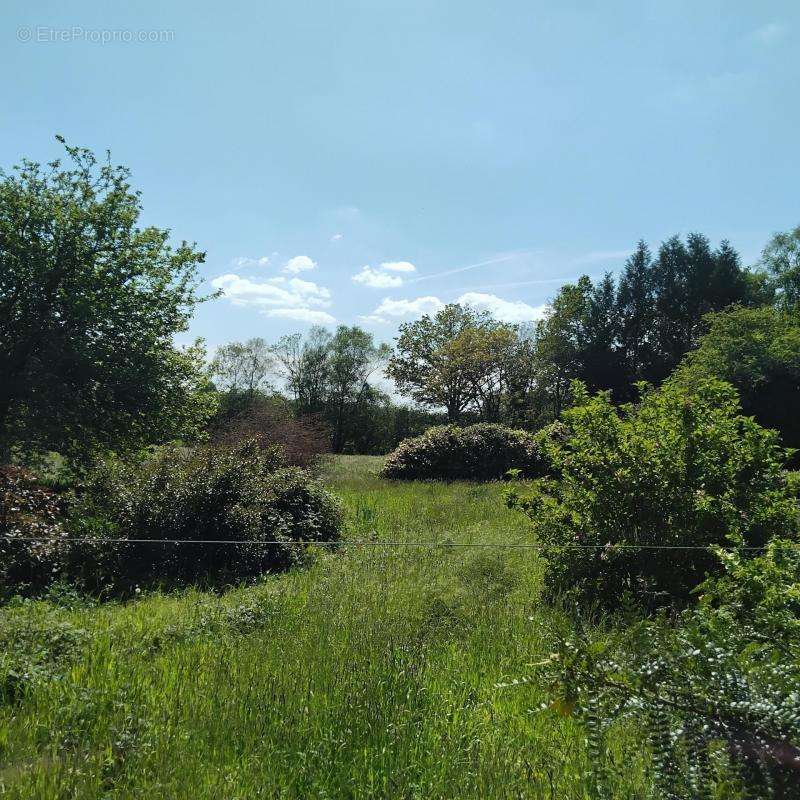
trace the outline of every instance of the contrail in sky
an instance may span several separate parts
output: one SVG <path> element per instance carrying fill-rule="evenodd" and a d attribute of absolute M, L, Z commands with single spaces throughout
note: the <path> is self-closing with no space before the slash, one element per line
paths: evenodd
<path fill-rule="evenodd" d="M 515 254 L 504 256 L 489 260 L 465 266 L 428 275 L 424 275 L 407 281 L 408 284 L 451 275 L 467 271 L 492 264 L 513 260 L 524 253 L 515 253 Z"/>

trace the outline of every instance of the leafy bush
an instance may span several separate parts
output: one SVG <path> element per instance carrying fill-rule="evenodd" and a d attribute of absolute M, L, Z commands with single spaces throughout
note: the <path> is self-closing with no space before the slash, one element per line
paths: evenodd
<path fill-rule="evenodd" d="M 473 480 L 482 481 L 500 479 L 510 468 L 518 469 L 522 475 L 527 477 L 544 474 L 545 464 L 542 450 L 531 433 L 507 428 L 500 425 L 483 423 L 462 428 L 448 425 L 431 428 L 421 436 L 405 440 L 388 456 L 381 474 L 389 479 L 423 480 Z"/>
<path fill-rule="evenodd" d="M 283 466 L 278 448 L 265 449 L 252 439 L 233 448 L 206 448 L 191 453 L 178 448 L 166 450 L 143 466 L 109 464 L 95 474 L 72 511 L 72 531 L 85 541 L 70 549 L 67 571 L 95 590 L 109 586 L 115 591 L 127 591 L 139 585 L 181 585 L 194 582 L 223 583 L 290 566 L 301 561 L 305 548 L 292 543 L 304 541 L 335 541 L 341 528 L 341 511 L 338 501 L 301 469 Z M 135 540 L 159 540 L 153 544 Z M 237 541 L 234 546 L 220 541 Z"/>
<path fill-rule="evenodd" d="M 6 597 L 16 592 L 40 589 L 51 580 L 67 533 L 62 523 L 64 504 L 56 493 L 38 483 L 31 473 L 15 467 L 1 467 L 0 472 L 0 597 Z"/>
<path fill-rule="evenodd" d="M 640 404 L 615 408 L 604 392 L 591 398 L 580 384 L 574 387 L 576 406 L 562 414 L 562 434 L 541 439 L 560 480 L 540 479 L 527 494 L 511 489 L 507 501 L 529 515 L 539 542 L 550 547 L 545 581 L 550 591 L 613 604 L 627 593 L 652 606 L 685 599 L 706 573 L 718 570 L 718 563 L 708 545 L 763 546 L 772 536 L 790 536 L 797 530 L 797 506 L 782 468 L 787 454 L 778 446 L 778 434 L 741 415 L 735 390 L 722 382 L 708 381 L 688 396 L 672 384 L 646 394 Z M 653 552 L 651 546 L 676 548 Z"/>
<path fill-rule="evenodd" d="M 700 339 L 696 349 L 688 353 L 670 380 L 688 390 L 712 376 L 731 383 L 739 392 L 744 413 L 755 417 L 761 425 L 780 430 L 785 446 L 800 447 L 800 418 L 796 412 L 800 397 L 800 315 L 781 312 L 771 307 L 735 308 L 705 317 L 710 330 Z"/>
<path fill-rule="evenodd" d="M 800 769 L 800 584 L 800 549 L 796 542 L 775 539 L 761 556 L 748 559 L 737 553 L 719 553 L 724 573 L 702 584 L 699 605 L 683 612 L 676 627 L 662 620 L 644 621 L 602 643 L 581 634 L 557 638 L 556 652 L 539 666 L 540 678 L 554 688 L 553 708 L 579 717 L 587 727 L 593 781 L 598 796 L 611 796 L 614 768 L 610 753 L 609 729 L 620 720 L 630 719 L 645 733 L 652 759 L 652 776 L 663 797 L 680 798 L 719 797 L 725 786 L 739 786 L 737 797 L 795 797 Z"/>
<path fill-rule="evenodd" d="M 48 679 L 58 674 L 60 663 L 75 657 L 88 639 L 87 631 L 76 627 L 49 610 L 28 608 L 21 604 L 15 608 L 5 608 L 0 620 L 0 704 L 17 700 L 39 681 Z"/>

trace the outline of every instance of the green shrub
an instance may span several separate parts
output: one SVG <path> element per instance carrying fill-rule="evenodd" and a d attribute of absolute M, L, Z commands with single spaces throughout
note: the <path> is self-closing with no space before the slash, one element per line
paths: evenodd
<path fill-rule="evenodd" d="M 800 447 L 800 418 L 796 412 L 800 399 L 800 315 L 781 312 L 769 306 L 755 308 L 734 307 L 705 317 L 708 332 L 700 338 L 696 348 L 687 354 L 670 379 L 686 390 L 711 377 L 729 382 L 738 389 L 744 413 L 755 417 L 759 424 L 780 431 L 784 446 Z"/>
<path fill-rule="evenodd" d="M 477 424 L 463 428 L 448 425 L 431 428 L 421 436 L 405 440 L 388 456 L 381 474 L 389 479 L 423 480 L 470 480 L 483 481 L 500 479 L 510 469 L 518 469 L 522 475 L 527 477 L 544 474 L 545 468 L 543 453 L 532 434 L 495 424 Z"/>
<path fill-rule="evenodd" d="M 52 609 L 28 607 L 20 605 L 15 608 L 5 608 L 0 618 L 0 704 L 20 700 L 38 681 L 47 680 L 58 674 L 61 663 L 75 657 L 88 639 L 88 632 L 60 618 Z"/>
<path fill-rule="evenodd" d="M 646 394 L 640 404 L 615 408 L 606 394 L 590 397 L 582 386 L 575 386 L 576 406 L 562 414 L 562 434 L 542 440 L 559 480 L 539 479 L 526 495 L 512 488 L 507 500 L 530 516 L 538 541 L 549 546 L 546 583 L 551 593 L 565 593 L 613 604 L 627 593 L 652 606 L 685 599 L 707 572 L 717 571 L 718 563 L 708 545 L 763 546 L 772 536 L 791 536 L 797 529 L 797 506 L 782 468 L 787 454 L 778 446 L 778 434 L 741 415 L 735 390 L 723 382 L 709 381 L 688 396 L 672 384 Z M 654 545 L 676 549 L 651 550 Z"/>
<path fill-rule="evenodd" d="M 800 549 L 796 541 L 773 540 L 763 555 L 747 558 L 735 553 L 720 553 L 723 574 L 702 584 L 699 604 L 683 613 L 675 626 L 663 620 L 643 621 L 602 642 L 584 635 L 556 636 L 555 652 L 540 666 L 538 678 L 554 689 L 553 707 L 580 718 L 587 729 L 593 778 L 598 796 L 612 796 L 614 764 L 609 757 L 612 742 L 619 739 L 608 730 L 619 720 L 633 720 L 650 752 L 653 779 L 662 796 L 674 798 L 725 797 L 796 797 L 800 752 L 800 566 Z M 724 794 L 725 787 L 739 786 L 741 793 Z"/>
<path fill-rule="evenodd" d="M 165 450 L 150 462 L 135 467 L 110 463 L 95 474 L 72 511 L 71 530 L 79 538 L 88 540 L 71 547 L 66 571 L 92 589 L 110 588 L 113 592 L 127 592 L 139 585 L 173 586 L 198 583 L 222 584 L 297 564 L 307 549 L 293 542 L 336 540 L 342 527 L 339 502 L 301 468 L 283 468 L 279 450 L 262 448 L 251 440 L 232 448 L 206 448 L 191 452 L 177 448 Z M 233 545 L 219 541 L 236 541 Z M 135 541 L 159 540 L 153 543 Z"/>
<path fill-rule="evenodd" d="M 154 459 L 139 468 L 112 464 L 96 474 L 73 511 L 73 533 L 89 540 L 71 549 L 68 572 L 94 590 L 104 587 L 125 592 L 142 585 L 178 586 L 191 583 L 222 584 L 299 564 L 307 548 L 293 543 L 307 541 L 333 541 L 339 537 L 342 513 L 337 500 L 301 469 L 283 467 L 278 449 L 262 449 L 257 442 L 249 441 L 232 448 L 205 448 L 192 453 L 178 448 L 164 450 Z M 155 542 L 136 542 L 142 539 L 159 540 Z"/>

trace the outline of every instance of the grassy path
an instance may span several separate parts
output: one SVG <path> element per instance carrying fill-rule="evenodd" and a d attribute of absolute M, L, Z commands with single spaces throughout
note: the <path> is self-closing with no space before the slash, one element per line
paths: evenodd
<path fill-rule="evenodd" d="M 530 712 L 542 699 L 536 687 L 500 691 L 497 681 L 526 673 L 527 665 L 547 652 L 541 624 L 551 612 L 537 602 L 541 566 L 535 551 L 443 548 L 430 549 L 354 546 L 320 556 L 310 568 L 218 596 L 196 592 L 146 597 L 130 604 L 71 609 L 38 602 L 0 610 L 0 632 L 8 659 L 34 673 L 35 687 L 14 702 L 15 680 L 7 678 L 6 701 L 0 708 L 0 796 L 12 798 L 171 798 L 202 799 L 293 798 L 583 798 L 584 744 L 573 721 Z M 328 481 L 346 502 L 349 538 L 400 541 L 524 541 L 528 535 L 523 517 L 504 509 L 499 485 L 388 484 L 376 478 L 377 459 L 344 456 L 330 467 Z M 634 768 L 624 786 L 637 784 Z M 632 787 L 618 796 L 640 797 Z"/>

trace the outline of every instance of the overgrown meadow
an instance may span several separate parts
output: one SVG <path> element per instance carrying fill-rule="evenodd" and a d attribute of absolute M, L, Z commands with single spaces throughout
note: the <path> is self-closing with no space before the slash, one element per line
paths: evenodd
<path fill-rule="evenodd" d="M 327 464 L 324 480 L 345 502 L 347 529 L 342 545 L 319 553 L 309 568 L 267 578 L 222 594 L 188 591 L 140 596 L 130 602 L 92 605 L 56 588 L 50 600 L 13 602 L 0 611 L 6 677 L 0 721 L 0 795 L 10 798 L 372 798 L 577 798 L 587 796 L 585 735 L 573 719 L 542 708 L 548 692 L 535 682 L 504 688 L 497 686 L 530 672 L 530 665 L 547 656 L 549 630 L 567 625 L 555 607 L 539 603 L 542 563 L 536 549 L 445 546 L 450 542 L 478 544 L 530 542 L 529 520 L 503 506 L 502 484 L 393 483 L 377 478 L 380 458 L 343 456 Z M 636 759 L 635 731 L 620 729 L 615 739 L 621 753 L 614 797 L 645 797 L 645 765 Z"/>

